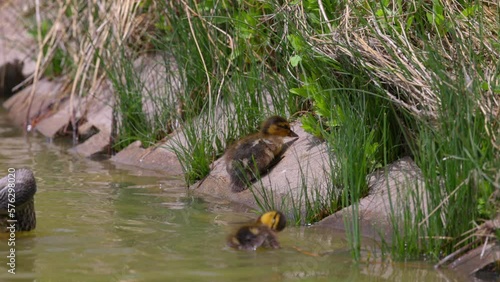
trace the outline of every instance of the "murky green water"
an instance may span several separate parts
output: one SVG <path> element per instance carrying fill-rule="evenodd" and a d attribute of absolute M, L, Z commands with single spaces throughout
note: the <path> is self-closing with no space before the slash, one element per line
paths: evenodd
<path fill-rule="evenodd" d="M 16 275 L 9 274 L 6 267 L 8 248 L 6 240 L 2 238 L 0 242 L 0 281 L 238 281 L 286 281 L 290 280 L 329 281 L 456 281 L 456 277 L 444 275 L 433 270 L 431 265 L 420 263 L 353 263 L 342 235 L 311 228 L 289 227 L 279 235 L 283 249 L 252 252 L 233 251 L 225 246 L 225 238 L 238 222 L 244 222 L 254 217 L 252 213 L 235 212 L 226 204 L 210 203 L 201 198 L 188 195 L 181 180 L 135 168 L 118 168 L 109 162 L 98 162 L 73 156 L 65 152 L 69 145 L 60 142 L 52 143 L 40 136 L 26 138 L 20 130 L 10 125 L 4 111 L 0 109 L 0 176 L 6 176 L 8 168 L 29 167 L 35 172 L 38 185 L 36 204 L 38 222 L 36 231 L 26 234 L 18 234 L 16 238 Z M 314 256 L 318 253 L 327 253 L 322 256 Z"/>

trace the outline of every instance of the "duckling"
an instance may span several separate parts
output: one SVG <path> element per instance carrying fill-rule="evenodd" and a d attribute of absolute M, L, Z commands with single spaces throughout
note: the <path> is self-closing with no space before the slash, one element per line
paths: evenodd
<path fill-rule="evenodd" d="M 240 192 L 246 189 L 249 182 L 254 179 L 256 175 L 259 175 L 264 172 L 275 162 L 275 158 L 281 154 L 284 141 L 284 137 L 298 137 L 298 135 L 290 129 L 290 125 L 287 120 L 279 116 L 272 116 L 263 122 L 260 132 L 246 137 L 238 141 L 229 148 L 226 153 L 226 169 L 229 174 L 231 183 L 231 190 L 234 192 Z"/>
<path fill-rule="evenodd" d="M 260 216 L 253 224 L 243 226 L 238 229 L 237 232 L 229 237 L 227 242 L 230 247 L 241 250 L 255 250 L 259 247 L 263 246 L 264 247 L 276 249 L 280 248 L 280 245 L 277 239 L 276 232 L 282 231 L 286 226 L 286 219 L 283 213 L 276 211 L 269 211 Z"/>

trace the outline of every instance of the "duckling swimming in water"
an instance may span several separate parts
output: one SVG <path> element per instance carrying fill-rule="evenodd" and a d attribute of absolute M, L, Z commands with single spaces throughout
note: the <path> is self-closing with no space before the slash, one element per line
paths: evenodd
<path fill-rule="evenodd" d="M 231 190 L 234 192 L 240 192 L 246 189 L 249 181 L 253 180 L 256 176 L 266 171 L 275 159 L 282 151 L 284 137 L 298 137 L 298 135 L 290 129 L 290 123 L 285 119 L 278 116 L 272 116 L 263 122 L 260 132 L 246 137 L 238 141 L 227 150 L 226 157 L 226 169 L 229 174 L 231 182 Z"/>
<path fill-rule="evenodd" d="M 276 211 L 271 211 L 265 213 L 258 218 L 255 223 L 240 227 L 235 234 L 230 236 L 227 242 L 230 247 L 241 250 L 255 250 L 259 247 L 263 246 L 264 247 L 276 249 L 280 248 L 280 245 L 277 239 L 276 232 L 282 231 L 286 226 L 286 219 L 283 213 Z"/>

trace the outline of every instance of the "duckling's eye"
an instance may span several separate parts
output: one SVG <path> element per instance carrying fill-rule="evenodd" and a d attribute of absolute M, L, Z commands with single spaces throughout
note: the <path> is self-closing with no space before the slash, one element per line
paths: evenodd
<path fill-rule="evenodd" d="M 274 228 L 276 223 L 277 224 L 279 217 L 279 215 L 277 214 L 275 214 L 272 220 L 272 225 Z"/>
<path fill-rule="evenodd" d="M 287 130 L 290 130 L 290 126 L 286 124 L 280 124 L 280 127 Z"/>

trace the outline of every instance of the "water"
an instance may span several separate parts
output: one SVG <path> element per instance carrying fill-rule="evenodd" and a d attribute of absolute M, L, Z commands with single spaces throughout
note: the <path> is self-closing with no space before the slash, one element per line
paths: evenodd
<path fill-rule="evenodd" d="M 67 154 L 70 145 L 63 141 L 51 142 L 40 136 L 25 137 L 20 129 L 11 126 L 2 108 L 0 112 L 0 176 L 6 175 L 8 168 L 29 167 L 34 171 L 38 186 L 36 197 L 37 229 L 33 232 L 16 235 L 16 275 L 9 274 L 6 267 L 8 248 L 5 236 L 0 238 L 0 281 L 260 281 L 456 281 L 453 275 L 435 272 L 430 264 L 381 262 L 372 258 L 379 253 L 374 247 L 366 247 L 364 262 L 357 264 L 352 262 L 344 235 L 318 229 L 302 227 L 288 227 L 279 236 L 283 248 L 279 250 L 260 250 L 256 252 L 235 251 L 224 246 L 226 237 L 238 224 L 255 218 L 255 214 L 248 212 L 238 212 L 226 203 L 209 200 L 188 194 L 181 179 L 135 168 L 118 167 L 107 161 L 94 161 Z"/>

